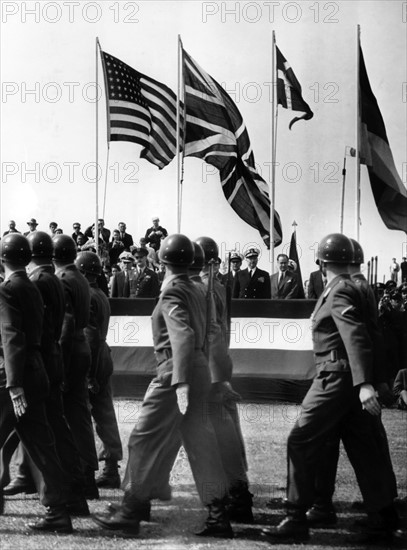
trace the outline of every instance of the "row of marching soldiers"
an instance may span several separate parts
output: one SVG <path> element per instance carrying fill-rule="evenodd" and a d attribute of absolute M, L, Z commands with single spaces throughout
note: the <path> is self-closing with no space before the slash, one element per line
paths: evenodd
<path fill-rule="evenodd" d="M 113 404 L 110 378 L 113 370 L 110 351 L 106 343 L 110 312 L 108 299 L 97 285 L 102 263 L 94 252 L 77 253 L 74 241 L 67 235 L 50 236 L 37 231 L 27 238 L 16 233 L 5 236 L 0 243 L 1 260 L 5 268 L 5 280 L 0 286 L 0 310 L 2 322 L 0 329 L 0 446 L 1 454 L 0 491 L 0 513 L 4 513 L 6 495 L 38 492 L 46 511 L 45 517 L 28 525 L 35 531 L 72 533 L 72 516 L 89 516 L 88 500 L 98 498 L 98 486 L 119 488 L 118 462 L 123 455 Z M 129 458 L 123 483 L 125 494 L 120 508 L 109 505 L 106 515 L 95 516 L 95 521 L 108 528 L 138 532 L 139 522 L 150 518 L 150 501 L 154 499 L 169 500 L 171 496 L 170 473 L 181 445 L 186 449 L 201 500 L 210 510 L 200 536 L 232 536 L 229 517 L 252 522 L 252 497 L 248 488 L 246 458 L 236 404 L 239 397 L 231 388 L 232 365 L 227 352 L 226 300 L 221 286 L 215 288 L 209 284 L 209 262 L 218 257 L 218 247 L 212 239 L 203 238 L 200 245 L 181 235 L 173 235 L 163 242 L 160 255 L 167 268 L 165 284 L 152 318 L 154 347 L 157 363 L 157 376 L 148 388 L 140 417 L 129 439 Z M 101 478 L 94 480 L 98 463 L 91 417 L 103 445 L 105 468 Z M 9 485 L 9 465 L 15 449 L 20 443 L 22 456 L 17 477 Z M 210 291 L 200 282 L 193 282 L 201 271 Z"/>
<path fill-rule="evenodd" d="M 211 276 L 211 263 L 218 257 L 218 247 L 212 239 L 205 237 L 193 243 L 185 235 L 177 234 L 163 239 L 159 258 L 166 266 L 166 274 L 152 318 L 153 342 L 158 371 L 145 394 L 138 421 L 129 438 L 129 457 L 122 486 L 124 494 L 120 505 L 109 505 L 105 513 L 95 515 L 92 519 L 102 528 L 138 534 L 140 522 L 149 520 L 152 499 L 171 499 L 170 473 L 181 444 L 185 447 L 201 502 L 208 508 L 208 516 L 198 536 L 233 537 L 231 522 L 253 523 L 252 498 L 248 485 L 246 455 L 240 427 L 236 402 L 239 398 L 231 386 L 232 365 L 228 352 L 226 292 Z M 327 278 L 327 286 L 317 302 L 312 318 L 314 354 L 317 374 L 302 404 L 302 413 L 289 435 L 287 443 L 287 515 L 279 525 L 262 533 L 270 543 L 283 540 L 305 541 L 309 536 L 309 526 L 332 525 L 337 519 L 332 500 L 341 440 L 355 472 L 368 514 L 368 521 L 361 542 L 377 542 L 379 538 L 392 539 L 399 535 L 399 518 L 394 504 L 397 488 L 375 386 L 382 381 L 382 343 L 377 336 L 377 310 L 369 285 L 360 273 L 363 253 L 359 245 L 341 234 L 331 234 L 320 241 L 317 257 Z M 57 334 L 51 347 L 45 347 L 41 337 L 44 307 L 39 293 L 27 277 L 24 266 L 34 261 L 28 243 L 21 235 L 2 238 L 0 247 L 7 278 L 0 287 L 1 329 L 3 359 L 0 365 L 3 376 L 0 423 L 1 448 L 14 427 L 33 463 L 40 472 L 42 501 L 48 508 L 45 518 L 30 526 L 36 530 L 68 532 L 72 529 L 70 515 L 78 512 L 85 516 L 87 505 L 75 479 L 72 464 L 62 465 L 46 411 L 52 394 L 43 364 L 47 364 L 47 349 L 57 349 Z M 86 390 L 86 377 L 90 366 L 79 359 L 77 350 L 87 343 L 82 333 L 87 323 L 75 326 L 70 344 L 65 349 L 64 333 L 82 317 L 72 310 L 72 303 L 89 303 L 79 289 L 88 285 L 75 268 L 68 237 L 60 235 L 61 241 L 55 240 L 53 253 L 56 275 L 65 286 L 65 313 L 60 340 L 64 364 L 64 392 L 69 392 L 81 377 L 81 390 Z M 95 286 L 95 268 L 89 268 L 85 257 L 80 256 L 75 262 Z M 75 447 L 86 465 L 93 454 L 85 455 L 85 430 Z M 69 426 L 75 436 L 75 424 L 64 409 Z M 69 278 L 75 278 L 77 285 L 66 285 Z M 79 401 L 74 404 L 78 413 L 82 405 Z"/>

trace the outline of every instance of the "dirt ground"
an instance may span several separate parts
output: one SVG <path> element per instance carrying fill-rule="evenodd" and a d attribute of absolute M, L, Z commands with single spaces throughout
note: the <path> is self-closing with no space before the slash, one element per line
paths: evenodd
<path fill-rule="evenodd" d="M 173 499 L 168 502 L 153 502 L 151 523 L 141 523 L 140 534 L 136 537 L 130 537 L 118 532 L 103 531 L 89 518 L 73 518 L 74 531 L 73 535 L 35 534 L 26 527 L 26 523 L 41 516 L 44 510 L 35 495 L 8 497 L 6 501 L 5 514 L 0 517 L 0 550 L 45 550 L 57 548 L 61 550 L 125 550 L 137 548 L 143 550 L 158 548 L 168 550 L 199 549 L 234 550 L 270 548 L 270 544 L 261 537 L 261 528 L 277 523 L 282 518 L 286 479 L 286 442 L 287 436 L 300 411 L 298 405 L 279 403 L 262 404 L 247 403 L 238 405 L 247 448 L 251 489 L 254 494 L 255 525 L 234 525 L 235 538 L 231 540 L 214 539 L 202 540 L 193 535 L 194 529 L 200 527 L 205 517 L 205 513 L 198 499 L 185 453 L 181 450 L 172 473 Z M 364 517 L 364 511 L 352 504 L 361 500 L 355 477 L 343 451 L 340 460 L 335 497 L 339 520 L 335 528 L 313 529 L 309 543 L 303 545 L 275 544 L 273 548 L 280 549 L 306 547 L 310 550 L 364 548 L 351 541 L 358 531 L 354 521 Z M 407 413 L 394 409 L 383 409 L 383 421 L 387 430 L 395 472 L 398 482 L 399 498 L 407 497 Z M 127 457 L 126 441 L 138 417 L 141 401 L 119 400 L 115 403 L 125 454 L 121 470 L 123 475 Z M 108 502 L 120 502 L 121 490 L 102 490 L 99 500 L 89 502 L 91 513 L 103 512 Z M 389 547 L 379 543 L 374 547 L 383 549 Z M 405 508 L 400 504 L 400 510 L 406 519 Z"/>

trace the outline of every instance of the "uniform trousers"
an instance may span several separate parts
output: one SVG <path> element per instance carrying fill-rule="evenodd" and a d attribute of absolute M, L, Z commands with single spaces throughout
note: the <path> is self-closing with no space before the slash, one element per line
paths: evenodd
<path fill-rule="evenodd" d="M 386 463 L 383 463 L 383 452 L 376 433 L 375 423 L 371 421 L 369 413 L 363 410 L 358 396 L 359 390 L 353 387 L 351 372 L 323 372 L 317 374 L 302 404 L 302 414 L 290 433 L 287 444 L 288 474 L 287 500 L 288 506 L 305 511 L 313 504 L 315 496 L 315 482 L 322 452 L 326 443 L 337 433 L 342 440 L 347 454 L 355 473 L 367 511 L 377 511 L 391 504 L 393 500 L 394 488 L 389 482 L 389 475 Z"/>
<path fill-rule="evenodd" d="M 76 447 L 78 449 L 84 470 L 98 470 L 98 464 L 90 407 L 88 389 L 88 377 L 90 365 L 90 350 L 88 345 L 84 339 L 83 341 L 74 341 L 69 371 L 66 376 L 66 387 L 63 393 L 63 406 L 68 423 L 71 430 Z"/>
<path fill-rule="evenodd" d="M 49 394 L 44 400 L 47 419 L 54 437 L 56 450 L 62 466 L 65 472 L 69 475 L 72 491 L 76 494 L 81 494 L 83 487 L 83 474 L 80 460 L 80 456 L 73 439 L 72 433 L 65 418 L 62 399 L 62 394 L 59 385 L 51 385 Z M 9 478 L 9 465 L 13 454 L 18 445 L 20 445 L 18 456 L 16 461 L 18 465 L 18 471 L 17 476 L 24 480 L 28 484 L 34 481 L 39 493 L 41 493 L 42 483 L 42 476 L 35 464 L 30 458 L 27 452 L 21 444 L 19 436 L 15 429 L 6 442 L 2 450 L 1 457 L 3 469 L 4 485 L 8 484 Z"/>
<path fill-rule="evenodd" d="M 129 457 L 122 487 L 126 491 L 122 502 L 127 509 L 137 509 L 137 503 L 144 502 L 156 497 L 157 489 L 161 489 L 164 482 L 168 479 L 178 451 L 181 439 L 187 454 L 199 496 L 204 505 L 209 505 L 215 500 L 223 498 L 226 494 L 227 480 L 224 472 L 216 438 L 211 421 L 207 414 L 208 408 L 207 400 L 211 385 L 207 365 L 198 362 L 191 367 L 189 403 L 186 415 L 181 415 L 178 408 L 175 387 L 171 385 L 171 372 L 160 374 L 152 381 L 146 393 L 137 423 L 130 436 L 129 443 Z"/>
<path fill-rule="evenodd" d="M 97 380 L 99 387 L 97 393 L 89 392 L 89 397 L 91 408 L 91 414 L 94 420 L 96 432 L 102 442 L 103 448 L 99 456 L 99 460 L 112 461 L 119 461 L 123 459 L 122 446 L 115 412 L 113 402 L 113 394 L 110 374 L 104 375 L 98 372 L 97 376 Z"/>
<path fill-rule="evenodd" d="M 15 429 L 21 441 L 33 462 L 41 472 L 44 480 L 43 489 L 40 496 L 43 506 L 55 507 L 60 506 L 66 502 L 69 490 L 68 478 L 57 455 L 54 438 L 46 416 L 45 405 L 42 400 L 30 400 L 25 414 L 17 420 L 15 416 L 9 392 L 6 388 L 0 388 L 0 449 L 4 445 L 11 433 Z"/>
<path fill-rule="evenodd" d="M 335 487 L 340 450 L 340 434 L 335 431 L 328 440 L 323 448 L 316 476 L 314 505 L 321 508 L 331 508 Z M 392 464 L 387 435 L 380 416 L 370 416 L 366 419 L 372 423 L 372 428 L 382 454 L 383 475 L 388 474 L 388 484 L 393 490 L 393 499 L 397 497 L 397 483 Z"/>

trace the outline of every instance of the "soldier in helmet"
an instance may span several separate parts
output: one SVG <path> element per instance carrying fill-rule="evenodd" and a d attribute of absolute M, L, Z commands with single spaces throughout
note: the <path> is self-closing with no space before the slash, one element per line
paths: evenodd
<path fill-rule="evenodd" d="M 48 394 L 49 384 L 41 353 L 41 336 L 44 312 L 44 305 L 38 288 L 28 279 L 25 269 L 31 258 L 31 253 L 28 241 L 23 235 L 12 233 L 3 238 L 0 243 L 0 255 L 5 267 L 6 280 L 0 285 L 0 312 L 1 316 L 0 333 L 0 450 L 14 428 L 29 455 L 44 477 L 45 483 L 41 496 L 41 503 L 48 508 L 46 515 L 42 520 L 28 525 L 33 529 L 39 531 L 72 532 L 72 525 L 66 506 L 68 490 L 68 480 L 63 470 L 56 451 L 54 438 L 47 419 L 44 401 Z M 3 491 L 0 487 L 0 513 L 3 513 Z"/>
<path fill-rule="evenodd" d="M 82 491 L 83 483 L 79 453 L 74 442 L 72 434 L 64 414 L 61 387 L 63 379 L 63 365 L 59 342 L 65 313 L 65 302 L 63 289 L 61 283 L 55 275 L 52 262 L 53 250 L 53 243 L 51 237 L 46 232 L 36 231 L 27 236 L 32 254 L 31 260 L 27 267 L 29 278 L 39 289 L 44 303 L 44 319 L 41 343 L 41 351 L 50 386 L 50 390 L 45 402 L 48 420 L 55 438 L 56 448 L 63 467 L 70 476 L 71 480 L 72 494 L 69 501 L 68 508 L 71 514 L 89 515 L 89 510 Z M 23 459 L 19 465 L 17 476 L 4 490 L 5 495 L 13 495 L 30 491 L 33 484 L 30 471 L 30 462 L 27 454 L 23 452 Z M 39 474 L 34 470 L 34 476 Z"/>
<path fill-rule="evenodd" d="M 98 463 L 91 417 L 89 407 L 89 398 L 87 386 L 87 377 L 90 369 L 91 357 L 89 345 L 85 337 L 84 331 L 88 324 L 90 311 L 90 289 L 88 283 L 78 270 L 74 263 L 77 253 L 75 242 L 69 235 L 58 235 L 53 239 L 54 247 L 54 254 L 53 258 L 57 277 L 61 280 L 64 291 L 65 301 L 65 313 L 60 342 L 63 357 L 64 371 L 64 388 L 63 397 L 65 414 L 73 434 L 76 445 L 80 453 L 85 480 L 84 490 L 86 498 L 98 498 L 98 491 L 95 481 L 94 475 L 98 467 Z"/>
<path fill-rule="evenodd" d="M 97 487 L 112 488 L 120 488 L 120 477 L 118 471 L 118 463 L 122 458 L 122 447 L 113 402 L 111 379 L 113 372 L 113 364 L 110 349 L 106 342 L 110 316 L 110 306 L 107 297 L 99 287 L 97 281 L 102 271 L 102 264 L 97 254 L 89 251 L 84 251 L 79 253 L 76 259 L 76 266 L 89 282 L 90 288 L 90 316 L 88 325 L 84 331 L 91 350 L 91 366 L 89 374 L 89 394 L 92 416 L 95 422 L 95 429 L 103 445 L 103 450 L 99 458 L 105 462 L 104 470 L 96 481 Z"/>
<path fill-rule="evenodd" d="M 221 333 L 221 350 L 216 343 L 210 353 L 210 365 L 213 385 L 207 402 L 222 458 L 223 467 L 227 476 L 230 505 L 229 510 L 230 520 L 245 523 L 253 523 L 252 504 L 252 495 L 249 491 L 249 484 L 247 474 L 247 468 L 246 454 L 236 402 L 241 399 L 231 386 L 233 366 L 228 350 L 229 344 L 229 333 L 226 289 L 215 277 L 210 281 L 210 263 L 216 261 L 218 256 L 218 247 L 215 241 L 209 237 L 199 237 L 194 244 L 200 245 L 204 252 L 204 264 L 201 271 L 201 279 L 206 288 L 213 294 L 215 319 Z"/>
<path fill-rule="evenodd" d="M 318 250 L 318 258 L 327 277 L 327 285 L 316 305 L 312 315 L 314 352 L 317 374 L 302 404 L 302 413 L 288 437 L 287 448 L 288 461 L 287 516 L 277 527 L 264 530 L 264 534 L 270 541 L 283 540 L 303 541 L 309 538 L 309 527 L 305 511 L 313 504 L 315 488 L 315 476 L 320 463 L 320 455 L 328 439 L 335 433 L 339 433 L 354 470 L 367 510 L 376 513 L 379 520 L 375 533 L 366 533 L 366 541 L 390 536 L 398 527 L 398 517 L 393 504 L 394 490 L 383 473 L 382 452 L 377 443 L 377 438 L 368 415 L 378 416 L 382 410 L 373 386 L 374 377 L 372 344 L 364 318 L 364 303 L 360 292 L 350 278 L 347 267 L 353 258 L 353 245 L 345 235 L 333 233 L 321 240 Z"/>
<path fill-rule="evenodd" d="M 378 314 L 376 300 L 372 289 L 364 276 L 360 271 L 361 264 L 365 261 L 362 246 L 355 240 L 350 238 L 353 248 L 353 257 L 348 267 L 349 274 L 361 294 L 364 305 L 363 310 L 364 321 L 371 339 L 373 348 L 373 381 L 380 400 L 389 406 L 393 403 L 393 397 L 387 382 L 386 362 L 384 348 L 383 336 L 378 324 Z M 307 518 L 310 525 L 330 525 L 336 523 L 337 519 L 335 510 L 332 501 L 334 492 L 340 445 L 340 434 L 336 433 L 328 440 L 324 450 L 324 455 L 321 459 L 316 478 L 315 499 L 312 507 L 307 513 Z M 382 470 L 388 477 L 388 486 L 393 488 L 393 498 L 397 498 L 397 486 L 391 460 L 386 432 L 382 423 L 380 415 L 376 416 L 366 416 L 373 424 L 372 428 L 377 435 L 377 442 L 383 453 Z M 371 515 L 369 519 L 375 522 L 377 518 Z"/>
<path fill-rule="evenodd" d="M 169 494 L 162 494 L 160 483 L 162 479 L 168 479 L 177 451 L 172 442 L 181 434 L 184 447 L 187 453 L 201 501 L 208 507 L 209 513 L 204 529 L 196 534 L 202 536 L 232 537 L 232 531 L 227 516 L 224 502 L 226 481 L 219 452 L 211 423 L 203 413 L 207 408 L 207 398 L 211 385 L 208 363 L 204 350 L 206 331 L 206 307 L 204 295 L 188 278 L 187 271 L 193 260 L 194 250 L 191 242 L 185 235 L 177 234 L 168 237 L 161 243 L 160 260 L 166 264 L 166 275 L 159 300 L 152 314 L 152 323 L 154 347 L 157 363 L 157 376 L 151 383 L 146 393 L 138 420 L 129 438 L 129 458 L 123 484 L 125 493 L 120 507 L 110 508 L 110 515 L 97 515 L 93 518 L 97 524 L 108 529 L 138 533 L 140 520 L 149 518 L 150 501 L 154 498 L 169 498 Z"/>

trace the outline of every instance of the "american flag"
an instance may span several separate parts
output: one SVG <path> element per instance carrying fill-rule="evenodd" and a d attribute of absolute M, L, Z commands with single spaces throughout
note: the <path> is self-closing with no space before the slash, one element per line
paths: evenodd
<path fill-rule="evenodd" d="M 309 120 L 313 117 L 313 113 L 308 105 L 302 97 L 302 91 L 301 86 L 294 73 L 291 67 L 276 45 L 277 59 L 277 102 L 282 105 L 282 107 L 290 110 L 304 112 L 303 116 L 292 119 L 289 125 L 289 130 L 295 122 L 301 120 Z"/>
<path fill-rule="evenodd" d="M 186 127 L 184 155 L 201 158 L 218 169 L 224 194 L 229 203 L 241 219 L 259 231 L 266 245 L 270 246 L 270 204 L 268 186 L 257 172 L 247 130 L 241 115 L 234 102 L 221 86 L 194 61 L 184 49 L 183 52 L 183 64 L 185 84 L 185 105 Z M 273 240 L 276 246 L 282 242 L 282 231 L 279 216 L 275 211 Z"/>
<path fill-rule="evenodd" d="M 137 71 L 125 63 L 105 52 L 101 52 L 108 100 L 108 141 L 130 141 L 144 146 L 139 157 L 144 158 L 161 169 L 170 163 L 176 154 L 176 96 L 172 90 L 165 85 Z"/>

